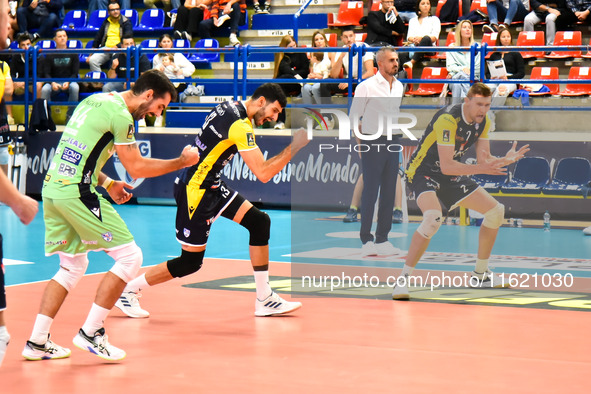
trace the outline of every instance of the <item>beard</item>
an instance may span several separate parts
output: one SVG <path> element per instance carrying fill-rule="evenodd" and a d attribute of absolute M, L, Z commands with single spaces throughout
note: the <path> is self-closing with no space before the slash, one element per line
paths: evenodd
<path fill-rule="evenodd" d="M 132 116 L 134 120 L 138 121 L 144 118 L 148 112 L 148 109 L 151 105 L 153 100 L 148 101 L 150 102 L 145 102 L 141 104 L 140 105 L 136 110 L 132 112 Z"/>
<path fill-rule="evenodd" d="M 261 108 L 255 113 L 253 118 L 255 127 L 256 126 L 261 126 L 264 122 L 265 120 L 264 115 L 265 113 L 264 108 Z"/>

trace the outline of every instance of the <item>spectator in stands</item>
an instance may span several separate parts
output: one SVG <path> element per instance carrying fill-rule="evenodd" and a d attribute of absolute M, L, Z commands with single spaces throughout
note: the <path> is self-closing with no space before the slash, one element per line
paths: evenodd
<path fill-rule="evenodd" d="M 79 56 L 75 53 L 68 54 L 64 53 L 55 54 L 48 51 L 42 64 L 42 71 L 41 76 L 44 78 L 79 78 Z M 77 82 L 62 82 L 48 82 L 43 85 L 41 94 L 41 98 L 45 99 L 49 101 L 63 91 L 67 91 L 69 95 L 68 102 L 78 102 L 79 96 L 79 86 Z M 64 29 L 59 28 L 55 32 L 54 40 L 56 44 L 56 49 L 67 49 L 68 36 Z"/>
<path fill-rule="evenodd" d="M 59 15 L 62 8 L 62 4 L 61 0 L 23 0 L 22 4 L 17 10 L 17 15 L 18 27 L 20 32 L 28 32 L 29 29 L 38 28 L 38 32 L 33 34 L 33 42 L 40 37 L 52 37 L 53 33 L 53 29 L 59 26 L 61 22 Z"/>
<path fill-rule="evenodd" d="M 304 85 L 302 89 L 302 99 L 305 104 L 312 104 L 316 101 L 316 104 L 330 104 L 330 90 L 326 88 L 328 84 L 316 83 L 310 83 Z M 328 47 L 328 42 L 323 32 L 319 31 L 314 31 L 312 38 L 312 47 L 317 48 L 324 48 Z M 323 52 L 323 58 L 321 61 L 329 71 L 329 77 L 330 75 L 330 70 L 335 59 L 336 53 L 332 52 Z M 308 79 L 321 79 L 328 78 L 312 71 L 308 75 Z M 334 121 L 330 115 L 325 117 L 327 120 L 329 129 L 334 128 Z"/>
<path fill-rule="evenodd" d="M 0 61 L 0 171 L 4 171 L 4 174 L 8 174 L 9 155 L 8 150 L 8 145 L 11 140 L 10 130 L 9 125 L 4 97 L 8 97 L 12 96 L 13 86 L 13 82 L 10 73 L 9 65 L 4 61 Z M 2 361 L 2 356 L 0 353 L 0 364 Z M 14 125 L 14 118 L 12 123 Z"/>
<path fill-rule="evenodd" d="M 309 72 L 309 60 L 305 52 L 296 53 L 282 52 L 275 53 L 275 65 L 273 78 L 282 79 L 307 79 Z M 284 83 L 279 84 L 287 96 L 296 96 L 300 95 L 302 87 L 300 83 Z M 294 37 L 290 35 L 285 35 L 278 46 L 286 48 L 297 48 L 297 43 Z M 278 117 L 275 129 L 281 129 L 285 128 L 285 124 L 286 116 L 284 108 Z"/>
<path fill-rule="evenodd" d="M 12 56 L 10 64 L 11 75 L 13 80 L 13 93 L 16 95 L 23 95 L 25 92 L 25 88 L 28 82 L 22 81 L 14 81 L 17 79 L 22 79 L 26 78 L 25 71 L 25 54 L 20 53 Z M 30 50 L 32 43 L 32 39 L 30 34 L 26 33 L 22 33 L 17 36 L 18 48 L 24 50 Z M 36 97 L 40 97 L 41 93 L 42 83 L 37 81 L 36 92 Z M 8 106 L 7 109 L 8 114 L 12 119 L 12 106 Z M 32 78 L 33 72 L 33 67 L 29 67 L 29 78 Z M 32 83 L 28 85 L 30 92 L 34 88 Z M 10 97 L 6 97 L 6 101 L 12 101 L 13 99 L 11 94 Z M 31 62 L 32 50 L 29 54 L 29 62 Z M 40 70 L 38 68 L 38 76 Z M 29 63 L 30 66 L 33 63 Z"/>
<path fill-rule="evenodd" d="M 427 47 L 436 45 L 441 31 L 441 26 L 438 17 L 431 15 L 431 5 L 429 0 L 416 0 L 416 16 L 410 20 L 408 27 L 407 41 L 413 46 Z M 415 63 L 421 61 L 427 53 L 421 52 L 414 52 L 411 56 L 410 63 L 406 63 L 403 65 L 413 67 Z"/>
<path fill-rule="evenodd" d="M 161 8 L 156 5 L 160 5 L 164 10 L 168 12 L 172 9 L 178 9 L 180 5 L 180 0 L 143 0 L 143 1 L 145 8 L 150 9 L 152 9 Z"/>
<path fill-rule="evenodd" d="M 589 16 L 591 12 L 591 0 L 566 0 L 567 5 L 569 9 L 573 12 L 578 22 L 589 25 L 591 23 L 591 19 Z"/>
<path fill-rule="evenodd" d="M 523 21 L 529 11 L 529 0 L 487 0 L 487 11 L 489 18 L 490 24 L 486 24 L 482 28 L 483 33 L 489 33 L 498 32 L 501 28 L 510 26 L 513 21 Z M 499 19 L 503 20 L 503 23 L 499 24 Z"/>
<path fill-rule="evenodd" d="M 211 11 L 211 18 L 201 21 L 199 28 L 199 34 L 201 38 L 211 38 L 212 33 L 216 33 L 224 26 L 230 26 L 230 34 L 229 41 L 232 46 L 240 45 L 240 42 L 237 37 L 238 27 L 246 23 L 246 4 L 245 0 L 213 0 Z"/>
<path fill-rule="evenodd" d="M 262 0 L 264 5 L 262 9 L 260 5 L 260 0 L 254 0 L 253 3 L 253 7 L 256 15 L 257 14 L 269 14 L 270 12 L 271 4 L 271 0 Z"/>
<path fill-rule="evenodd" d="M 450 46 L 466 47 L 466 51 L 460 52 L 447 52 L 446 61 L 446 66 L 448 73 L 448 78 L 455 80 L 461 80 L 470 81 L 471 66 L 474 66 L 475 78 L 479 80 L 480 74 L 480 55 L 477 53 L 475 57 L 475 64 L 471 65 L 471 55 L 468 47 L 474 45 L 473 28 L 471 21 L 467 20 L 460 21 L 455 29 L 455 43 Z M 452 96 L 456 101 L 461 97 L 465 97 L 470 87 L 470 82 L 466 83 L 449 83 Z"/>
<path fill-rule="evenodd" d="M 533 31 L 535 25 L 541 22 L 546 22 L 546 45 L 553 45 L 556 31 L 561 31 L 568 30 L 568 26 L 575 22 L 577 19 L 575 15 L 567 6 L 565 0 L 531 0 L 530 3 L 532 11 L 524 18 L 524 31 Z"/>
<path fill-rule="evenodd" d="M 178 68 L 176 79 L 190 78 L 195 71 L 195 67 L 181 52 L 176 52 L 173 56 L 174 67 Z M 162 62 L 162 59 L 168 54 L 164 53 L 158 53 L 153 59 L 153 68 L 158 70 L 164 72 L 166 67 Z M 160 48 L 170 49 L 173 48 L 173 39 L 169 34 L 165 34 L 160 37 Z M 187 83 L 173 82 L 177 91 L 179 100 L 182 98 L 181 93 L 187 88 Z M 163 119 L 162 115 L 156 118 L 154 126 L 159 127 L 163 126 Z"/>
<path fill-rule="evenodd" d="M 351 74 L 353 78 L 358 78 L 359 61 L 357 53 L 352 60 L 353 66 L 353 70 L 349 70 L 349 52 L 342 52 L 337 54 L 331 68 L 330 78 L 340 78 L 341 70 L 343 70 L 343 76 L 347 77 Z M 374 67 L 374 56 L 372 52 L 366 52 L 361 59 L 363 65 L 362 68 L 362 79 L 367 79 L 375 74 Z M 343 47 L 351 48 L 355 43 L 355 35 L 353 27 L 346 27 L 342 29 L 341 40 L 344 44 Z M 331 91 L 344 92 L 348 91 L 348 84 L 344 82 L 337 84 L 330 84 L 325 88 Z M 353 89 L 356 85 L 354 83 Z"/>
<path fill-rule="evenodd" d="M 128 70 L 127 53 L 117 53 L 113 58 L 111 66 L 107 74 L 107 78 L 119 78 L 126 79 Z M 105 92 L 109 92 L 114 91 L 119 92 L 130 89 L 133 85 L 132 81 L 129 87 L 126 82 L 108 82 L 103 86 L 102 91 Z M 150 61 L 145 54 L 142 54 L 139 59 L 139 74 L 138 76 L 152 68 Z M 121 49 L 126 49 L 130 47 L 135 47 L 135 42 L 132 35 L 125 35 L 122 39 L 120 46 Z M 135 79 L 135 70 L 134 51 L 133 50 L 129 65 L 130 78 Z"/>
<path fill-rule="evenodd" d="M 404 23 L 410 23 L 408 22 L 416 16 L 416 0 L 395 0 L 394 4 L 399 16 Z"/>
<path fill-rule="evenodd" d="M 387 45 L 398 46 L 406 32 L 406 28 L 398 13 L 393 0 L 383 0 L 381 10 L 375 11 L 370 11 L 367 18 L 367 36 L 365 43 L 372 46 L 383 46 Z"/>
<path fill-rule="evenodd" d="M 110 2 L 108 5 L 108 11 L 109 15 L 104 21 L 98 31 L 94 39 L 93 48 L 98 48 L 102 49 L 111 48 L 117 48 L 121 41 L 121 36 L 133 35 L 133 27 L 130 20 L 121 13 L 121 9 L 118 2 Z M 108 52 L 95 52 L 88 59 L 89 67 L 91 71 L 101 71 L 101 66 L 111 60 L 112 54 Z"/>
<path fill-rule="evenodd" d="M 93 12 L 97 10 L 108 10 L 108 3 L 114 1 L 112 0 L 89 0 L 88 14 L 90 15 Z M 123 9 L 131 9 L 131 0 L 121 0 L 120 4 Z"/>
<path fill-rule="evenodd" d="M 525 76 L 525 66 L 523 58 L 519 52 L 494 52 L 490 55 L 489 61 L 503 60 L 507 75 L 501 79 L 505 80 L 518 79 L 523 79 Z M 508 96 L 517 89 L 517 84 L 513 83 L 505 83 L 501 84 L 488 84 L 489 88 L 493 91 L 492 100 L 492 107 L 499 107 L 504 105 Z M 506 27 L 501 27 L 498 33 L 495 46 L 512 46 L 512 36 L 510 30 Z M 495 115 L 494 111 L 489 111 L 489 116 L 491 119 L 491 131 L 495 131 Z M 490 75 L 487 68 L 487 75 Z"/>
<path fill-rule="evenodd" d="M 212 3 L 212 0 L 185 0 L 183 4 L 179 6 L 174 26 L 174 39 L 185 39 L 191 41 L 194 36 L 198 36 L 199 32 L 199 26 L 204 17 L 204 11 L 210 7 Z"/>

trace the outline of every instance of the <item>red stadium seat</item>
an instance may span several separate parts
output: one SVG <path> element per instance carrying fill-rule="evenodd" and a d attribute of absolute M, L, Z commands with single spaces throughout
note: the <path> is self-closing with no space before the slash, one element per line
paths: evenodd
<path fill-rule="evenodd" d="M 381 1 L 374 1 L 371 6 L 371 11 L 377 11 L 381 10 Z"/>
<path fill-rule="evenodd" d="M 536 46 L 545 46 L 545 37 L 543 31 L 523 31 L 519 33 L 517 41 L 517 46 L 531 47 Z M 543 58 L 545 55 L 544 51 L 526 50 L 520 52 L 524 59 L 535 58 Z"/>
<path fill-rule="evenodd" d="M 572 67 L 569 73 L 568 80 L 589 80 L 590 84 L 575 84 L 571 83 L 567 84 L 565 90 L 559 93 L 562 96 L 576 96 L 591 95 L 591 67 Z"/>
<path fill-rule="evenodd" d="M 443 89 L 443 83 L 420 83 L 418 89 L 408 93 L 411 95 L 422 96 L 440 95 Z M 435 79 L 446 79 L 448 74 L 446 67 L 424 67 L 421 77 L 422 80 Z"/>
<path fill-rule="evenodd" d="M 440 17 L 440 13 L 441 9 L 443 6 L 447 1 L 448 0 L 438 0 L 437 6 L 436 9 L 436 15 L 439 19 Z M 462 0 L 458 0 L 459 6 L 459 12 L 458 17 L 462 17 Z M 441 22 L 441 25 L 444 26 L 448 25 L 448 26 L 457 24 L 455 23 L 457 22 Z"/>
<path fill-rule="evenodd" d="M 328 46 L 331 47 L 337 47 L 338 41 L 337 34 L 335 33 L 326 33 L 325 35 L 328 42 L 327 43 Z"/>
<path fill-rule="evenodd" d="M 449 46 L 455 42 L 455 35 L 453 30 L 448 32 L 445 46 Z M 441 60 L 445 60 L 446 58 L 446 52 L 439 52 L 435 55 L 434 59 Z"/>
<path fill-rule="evenodd" d="M 489 46 L 495 46 L 498 33 L 496 32 L 492 32 L 494 33 L 484 33 L 483 36 L 482 40 L 482 44 L 486 44 L 485 43 Z M 485 58 L 489 58 L 492 54 L 492 52 L 488 52 Z"/>
<path fill-rule="evenodd" d="M 363 17 L 364 10 L 363 1 L 342 1 L 339 10 L 336 16 L 332 13 L 328 13 L 328 26 L 334 27 L 353 26 L 360 26 L 359 20 Z"/>
<path fill-rule="evenodd" d="M 559 79 L 559 71 L 558 67 L 533 67 L 531 71 L 530 80 L 540 80 Z M 530 96 L 556 95 L 559 94 L 559 84 L 554 84 L 544 83 L 550 90 L 549 92 L 538 93 L 534 92 L 530 92 Z"/>
<path fill-rule="evenodd" d="M 556 33 L 553 46 L 582 46 L 582 35 L 581 31 L 560 31 Z M 569 51 L 553 51 L 548 55 L 546 55 L 546 58 L 553 59 L 576 58 L 580 58 L 582 54 L 581 50 Z"/>
<path fill-rule="evenodd" d="M 591 50 L 589 51 L 585 54 L 582 55 L 583 58 L 591 58 Z M 591 45 L 591 40 L 590 38 L 589 45 Z"/>
<path fill-rule="evenodd" d="M 472 0 L 470 11 L 471 12 L 477 10 L 486 15 L 488 15 L 487 5 L 487 1 L 485 0 Z M 482 25 L 488 22 L 484 20 L 476 22 L 473 22 L 474 25 Z"/>

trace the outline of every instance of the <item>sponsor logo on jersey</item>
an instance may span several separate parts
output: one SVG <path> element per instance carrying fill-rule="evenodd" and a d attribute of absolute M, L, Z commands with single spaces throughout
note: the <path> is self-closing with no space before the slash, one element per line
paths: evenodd
<path fill-rule="evenodd" d="M 65 138 L 63 140 L 64 143 L 75 147 L 83 151 L 84 151 L 87 149 L 87 145 L 76 140 L 76 139 L 69 137 Z"/>
<path fill-rule="evenodd" d="M 84 176 L 82 182 L 85 184 L 91 184 L 92 171 L 90 169 Z"/>
<path fill-rule="evenodd" d="M 88 245 L 97 245 L 98 243 L 99 242 L 95 240 L 93 241 L 85 240 L 81 240 L 82 243 Z"/>
<path fill-rule="evenodd" d="M 252 133 L 246 133 L 247 142 L 248 146 L 255 146 L 255 141 L 254 134 Z"/>
<path fill-rule="evenodd" d="M 62 152 L 61 159 L 66 161 L 75 165 L 79 164 L 82 158 L 82 154 L 74 150 L 67 147 L 64 147 L 63 154 Z"/>
<path fill-rule="evenodd" d="M 127 139 L 132 140 L 134 136 L 134 126 L 133 124 L 129 124 L 128 128 Z"/>
<path fill-rule="evenodd" d="M 67 240 L 63 240 L 53 241 L 50 240 L 45 242 L 45 245 L 49 246 L 58 245 L 65 245 L 67 244 Z"/>
<path fill-rule="evenodd" d="M 221 116 L 223 116 L 225 113 L 225 111 L 219 104 L 216 108 L 216 112 Z"/>
<path fill-rule="evenodd" d="M 103 234 L 101 234 L 101 235 L 103 239 L 107 242 L 111 242 L 113 238 L 112 234 L 111 232 L 107 232 Z"/>
<path fill-rule="evenodd" d="M 119 176 L 119 179 L 129 184 L 134 188 L 138 187 L 144 180 L 144 178 L 133 179 L 127 172 L 115 152 L 114 159 L 114 166 L 118 176 Z M 137 145 L 139 150 L 142 157 L 151 158 L 151 144 L 149 140 L 136 140 Z"/>
<path fill-rule="evenodd" d="M 214 222 L 216 218 L 214 217 L 211 218 L 206 220 L 206 223 L 209 225 L 213 224 L 213 222 Z"/>
<path fill-rule="evenodd" d="M 44 181 L 47 182 L 49 182 L 51 180 L 51 176 L 50 174 L 46 174 Z"/>
<path fill-rule="evenodd" d="M 100 207 L 94 207 L 96 208 L 91 208 L 90 211 L 98 218 L 100 218 L 101 214 L 100 209 Z"/>
<path fill-rule="evenodd" d="M 445 129 L 444 131 L 443 129 L 443 142 L 449 142 L 450 140 L 450 130 Z"/>
<path fill-rule="evenodd" d="M 195 140 L 195 144 L 200 150 L 205 151 L 207 149 L 207 145 L 204 144 L 199 138 L 200 137 L 196 137 Z"/>
<path fill-rule="evenodd" d="M 57 173 L 60 175 L 68 177 L 73 177 L 77 174 L 77 169 L 65 163 L 60 163 Z M 48 180 L 46 176 L 46 180 L 49 181 L 50 177 Z"/>
<path fill-rule="evenodd" d="M 190 236 L 191 231 L 189 229 L 185 228 L 183 230 L 183 234 L 186 238 Z"/>
<path fill-rule="evenodd" d="M 209 126 L 209 129 L 219 138 L 223 138 L 222 136 L 215 128 L 211 123 Z"/>

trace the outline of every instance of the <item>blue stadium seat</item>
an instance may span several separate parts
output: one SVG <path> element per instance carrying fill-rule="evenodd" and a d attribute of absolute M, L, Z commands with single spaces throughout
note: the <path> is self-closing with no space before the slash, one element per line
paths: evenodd
<path fill-rule="evenodd" d="M 479 174 L 472 177 L 474 181 L 475 181 L 482 187 L 490 193 L 497 193 L 501 190 L 501 186 L 505 184 L 507 180 L 507 175 L 493 175 Z"/>
<path fill-rule="evenodd" d="M 542 188 L 547 185 L 550 179 L 550 167 L 548 161 L 542 157 L 525 157 L 517 162 L 512 178 L 506 184 L 501 186 L 501 192 L 506 193 L 535 194 L 539 194 L 542 192 Z"/>
<path fill-rule="evenodd" d="M 90 55 L 90 53 L 82 53 L 79 55 L 80 61 L 80 65 L 83 66 L 83 65 L 88 66 L 88 58 Z M 88 41 L 85 46 L 85 49 L 91 49 L 93 46 L 94 40 L 92 39 Z"/>
<path fill-rule="evenodd" d="M 103 79 L 107 78 L 106 73 L 101 71 L 90 71 L 85 74 L 85 78 L 88 79 Z"/>
<path fill-rule="evenodd" d="M 177 39 L 173 40 L 173 48 L 179 49 L 184 48 L 190 48 L 190 41 L 185 39 Z M 183 53 L 188 59 L 189 55 L 188 53 L 187 53 Z"/>
<path fill-rule="evenodd" d="M 198 53 L 192 53 L 188 58 L 188 60 L 194 63 L 201 63 L 220 62 L 220 52 L 200 52 Z M 209 49 L 207 48 L 215 49 L 219 48 L 219 42 L 215 39 L 199 39 L 195 45 L 195 48 Z"/>
<path fill-rule="evenodd" d="M 82 10 L 70 10 L 65 16 L 63 22 L 61 26 L 67 33 L 71 32 L 75 32 L 77 30 L 85 27 L 87 22 L 87 15 L 86 11 Z"/>
<path fill-rule="evenodd" d="M 131 22 L 132 26 L 134 29 L 138 26 L 139 18 L 137 10 L 133 9 L 124 9 L 122 10 L 121 11 L 122 15 L 126 16 Z"/>
<path fill-rule="evenodd" d="M 133 31 L 140 32 L 150 32 L 162 30 L 164 28 L 165 14 L 162 9 L 148 9 L 143 12 L 138 28 L 137 26 Z"/>
<path fill-rule="evenodd" d="M 572 157 L 570 158 L 564 158 L 559 161 L 554 173 L 554 175 L 551 183 L 543 188 L 543 194 L 549 194 L 572 195 L 581 195 L 584 189 L 588 186 L 591 181 L 591 164 L 588 159 L 577 157 Z"/>
<path fill-rule="evenodd" d="M 157 39 L 149 39 L 142 41 L 142 42 L 139 47 L 145 49 L 153 48 L 154 49 L 159 48 L 159 40 Z M 151 62 L 153 61 L 152 60 L 156 54 L 155 52 L 145 52 L 145 54 L 150 61 Z"/>
<path fill-rule="evenodd" d="M 84 32 L 94 32 L 98 31 L 103 22 L 108 16 L 107 10 L 94 10 L 90 15 L 87 23 L 85 27 L 78 29 L 79 31 Z"/>
<path fill-rule="evenodd" d="M 34 45 L 40 49 L 45 49 L 43 50 L 50 49 L 54 49 L 56 48 L 56 44 L 55 41 L 51 40 L 43 40 Z"/>
<path fill-rule="evenodd" d="M 83 45 L 81 41 L 80 40 L 70 39 L 66 44 L 68 49 L 75 49 L 77 53 L 78 51 L 76 50 L 83 49 Z M 81 54 L 79 54 L 80 63 L 84 62 L 83 61 L 83 55 Z"/>

